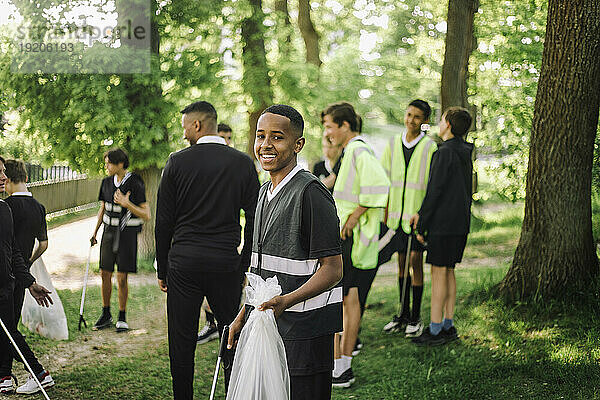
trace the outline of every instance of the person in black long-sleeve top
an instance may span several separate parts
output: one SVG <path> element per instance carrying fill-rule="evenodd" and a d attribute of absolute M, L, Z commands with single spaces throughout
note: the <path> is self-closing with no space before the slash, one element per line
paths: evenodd
<path fill-rule="evenodd" d="M 219 332 L 236 317 L 240 302 L 242 273 L 246 271 L 250 263 L 253 225 L 259 186 L 258 177 L 252 161 L 248 155 L 226 145 L 225 139 L 217 135 L 217 112 L 209 102 L 201 101 L 192 104 L 181 111 L 185 138 L 190 142 L 191 146 L 170 156 L 165 166 L 158 191 L 155 233 L 158 282 L 161 289 L 167 293 L 168 332 L 171 371 L 175 399 L 192 399 L 193 389 L 194 357 L 201 304 L 205 296 L 217 320 Z M 241 240 L 240 209 L 245 211 L 244 245 L 240 256 L 237 250 Z M 231 366 L 226 366 L 225 373 L 227 386 Z"/>
<path fill-rule="evenodd" d="M 49 291 L 35 282 L 35 278 L 29 273 L 28 266 L 25 262 L 17 246 L 14 234 L 12 212 L 8 204 L 0 199 L 0 318 L 40 381 L 45 388 L 54 385 L 54 381 L 50 375 L 39 363 L 24 338 L 17 329 L 17 322 L 15 318 L 14 295 L 15 281 L 19 282 L 23 287 L 28 288 L 32 295 L 40 305 L 48 306 L 52 301 L 49 296 Z M 4 330 L 0 330 L 0 393 L 9 393 L 15 390 L 14 380 L 11 371 L 13 357 L 20 361 L 20 357 L 13 347 Z M 17 388 L 17 393 L 29 394 L 37 392 L 39 388 L 31 376 L 25 384 Z M 5 160 L 0 156 L 0 192 L 4 192 L 7 180 L 5 172 Z"/>
<path fill-rule="evenodd" d="M 472 157 L 473 145 L 463 140 L 471 125 L 472 119 L 467 110 L 459 107 L 451 107 L 443 115 L 439 124 L 440 130 L 439 135 L 444 142 L 434 154 L 432 160 L 430 176 L 426 194 L 419 212 L 411 218 L 411 224 L 416 228 L 418 240 L 423 244 L 427 236 L 427 255 L 426 262 L 432 265 L 431 323 L 421 336 L 413 339 L 414 343 L 420 345 L 437 345 L 446 343 L 459 338 L 453 322 L 456 294 L 456 282 L 454 272 L 455 264 L 461 262 L 470 226 L 470 212 L 472 197 Z"/>

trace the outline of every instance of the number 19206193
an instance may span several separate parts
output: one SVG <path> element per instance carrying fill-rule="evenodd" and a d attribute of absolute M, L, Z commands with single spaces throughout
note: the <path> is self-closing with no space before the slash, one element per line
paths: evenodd
<path fill-rule="evenodd" d="M 74 43 L 54 43 L 32 42 L 27 43 L 19 43 L 20 52 L 28 53 L 49 52 L 74 52 Z"/>

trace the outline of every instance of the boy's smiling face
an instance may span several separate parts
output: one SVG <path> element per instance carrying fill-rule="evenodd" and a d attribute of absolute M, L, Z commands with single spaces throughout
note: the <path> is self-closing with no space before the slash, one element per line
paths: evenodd
<path fill-rule="evenodd" d="M 419 135 L 421 131 L 421 127 L 423 123 L 427 123 L 428 121 L 425 117 L 424 111 L 414 106 L 409 106 L 406 111 L 404 118 L 404 122 L 408 132 L 412 135 Z"/>
<path fill-rule="evenodd" d="M 254 146 L 255 155 L 264 170 L 272 173 L 280 170 L 288 166 L 295 161 L 296 155 L 303 147 L 305 139 L 291 128 L 289 119 L 281 115 L 270 113 L 264 113 L 259 119 L 257 123 L 257 128 Z"/>

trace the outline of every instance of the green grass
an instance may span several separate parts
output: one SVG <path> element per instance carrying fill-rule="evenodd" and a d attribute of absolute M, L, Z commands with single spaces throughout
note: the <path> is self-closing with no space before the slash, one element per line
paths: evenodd
<path fill-rule="evenodd" d="M 48 230 L 62 225 L 80 220 L 86 218 L 97 215 L 100 207 L 98 204 L 98 206 L 88 209 L 54 217 L 47 221 Z"/>
<path fill-rule="evenodd" d="M 494 287 L 506 273 L 519 233 L 521 211 L 509 207 L 498 211 L 478 210 L 467 250 L 478 258 L 469 258 L 457 269 L 458 295 L 455 322 L 461 338 L 458 342 L 438 348 L 418 348 L 398 334 L 384 335 L 381 330 L 394 313 L 397 306 L 397 290 L 394 275 L 379 275 L 371 292 L 360 336 L 364 344 L 363 352 L 352 360 L 357 382 L 349 389 L 333 389 L 333 399 L 595 399 L 600 399 L 600 318 L 597 295 L 576 304 L 560 302 L 507 305 L 494 296 Z M 60 291 L 68 318 L 71 336 L 68 342 L 56 342 L 29 334 L 28 339 L 44 364 L 51 370 L 57 384 L 49 393 L 52 399 L 163 399 L 172 397 L 166 330 L 164 296 L 154 285 L 131 288 L 128 319 L 136 334 L 118 335 L 112 332 L 77 331 L 80 291 Z M 196 347 L 195 398 L 208 398 L 216 359 L 217 342 Z M 100 296 L 98 288 L 90 288 L 86 302 L 86 317 L 90 325 L 100 313 Z M 426 321 L 429 315 L 430 277 L 427 267 L 422 315 Z M 224 399 L 223 385 L 220 377 L 217 398 Z M 18 365 L 15 370 L 24 377 Z"/>

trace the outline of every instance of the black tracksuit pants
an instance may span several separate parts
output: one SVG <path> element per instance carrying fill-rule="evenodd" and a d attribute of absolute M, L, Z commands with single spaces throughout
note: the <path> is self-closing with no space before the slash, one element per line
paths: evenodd
<path fill-rule="evenodd" d="M 25 288 L 19 283 L 11 282 L 0 289 L 0 317 L 6 326 L 17 345 L 34 372 L 38 374 L 43 371 L 43 368 L 26 342 L 25 339 L 17 329 L 17 325 L 20 318 L 24 297 Z M 3 329 L 0 332 L 0 378 L 12 374 L 12 368 L 13 358 L 22 362 L 22 361 Z"/>
<path fill-rule="evenodd" d="M 223 327 L 231 323 L 235 318 L 239 310 L 241 288 L 239 280 L 239 271 L 222 273 L 178 270 L 172 266 L 169 270 L 167 276 L 167 302 L 169 351 L 171 372 L 173 383 L 174 400 L 191 400 L 193 396 L 194 361 L 201 304 L 206 297 L 217 322 L 219 333 L 222 333 Z M 227 388 L 233 360 L 233 354 L 228 354 L 224 360 L 225 384 Z"/>

